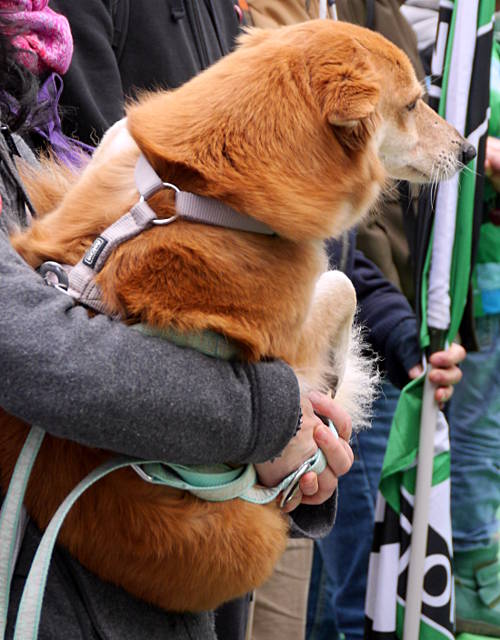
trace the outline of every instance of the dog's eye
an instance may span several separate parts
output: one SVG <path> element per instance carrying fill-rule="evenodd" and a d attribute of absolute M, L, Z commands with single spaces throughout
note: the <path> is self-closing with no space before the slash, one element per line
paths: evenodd
<path fill-rule="evenodd" d="M 413 111 L 415 109 L 417 102 L 416 100 L 406 106 L 406 109 L 409 111 Z"/>

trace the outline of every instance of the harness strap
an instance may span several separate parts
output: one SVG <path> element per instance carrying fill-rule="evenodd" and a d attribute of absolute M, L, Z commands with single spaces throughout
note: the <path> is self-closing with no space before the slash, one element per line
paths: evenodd
<path fill-rule="evenodd" d="M 175 198 L 177 215 L 182 218 L 190 221 L 203 223 L 238 230 L 266 235 L 276 235 L 272 229 L 263 223 L 251 217 L 242 214 L 221 202 L 217 200 L 197 195 L 193 193 L 178 191 Z"/>
<path fill-rule="evenodd" d="M 14 640 L 37 640 L 38 632 L 43 600 L 50 562 L 57 536 L 67 514 L 74 503 L 83 492 L 101 478 L 117 469 L 130 465 L 130 459 L 114 459 L 102 465 L 87 476 L 67 497 L 57 510 L 44 533 L 35 555 L 26 581 L 17 615 Z"/>
<path fill-rule="evenodd" d="M 277 498 L 281 492 L 285 492 L 299 481 L 306 472 L 311 471 L 319 474 L 326 468 L 326 460 L 322 451 L 318 451 L 307 460 L 296 470 L 288 475 L 277 485 L 269 488 L 256 484 L 257 478 L 254 466 L 250 464 L 234 468 L 224 464 L 214 465 L 183 465 L 160 462 L 147 462 L 141 461 L 131 464 L 135 471 L 145 480 L 153 484 L 164 485 L 175 488 L 185 490 L 205 501 L 218 502 L 230 500 L 237 498 L 256 504 L 268 504 Z"/>
<path fill-rule="evenodd" d="M 106 308 L 102 301 L 101 292 L 94 279 L 116 247 L 154 225 L 165 225 L 180 219 L 247 232 L 274 235 L 274 231 L 266 225 L 251 217 L 241 214 L 222 202 L 179 190 L 175 185 L 164 183 L 142 153 L 137 162 L 135 172 L 135 181 L 141 198 L 133 208 L 104 231 L 96 238 L 81 260 L 74 267 L 69 269 L 68 277 L 69 283 L 67 293 L 83 304 L 101 313 L 106 313 Z M 175 192 L 175 215 L 166 219 L 159 219 L 146 201 L 152 195 L 163 188 L 172 188 Z"/>
<path fill-rule="evenodd" d="M 146 202 L 141 199 L 129 212 L 109 227 L 99 236 L 95 240 L 82 259 L 68 273 L 69 286 L 67 293 L 87 306 L 101 313 L 107 313 L 106 308 L 102 301 L 101 292 L 94 280 L 97 273 L 101 270 L 110 254 L 116 247 L 137 235 L 151 225 L 156 215 Z"/>
<path fill-rule="evenodd" d="M 172 188 L 175 192 L 175 207 L 176 213 L 173 219 L 180 218 L 214 226 L 218 226 L 241 231 L 257 233 L 265 235 L 276 235 L 270 227 L 254 218 L 240 213 L 221 201 L 187 192 L 182 191 L 170 183 L 164 183 L 142 153 L 137 162 L 135 172 L 135 179 L 137 188 L 145 200 L 162 188 Z M 165 220 L 157 219 L 157 224 L 163 224 Z"/>

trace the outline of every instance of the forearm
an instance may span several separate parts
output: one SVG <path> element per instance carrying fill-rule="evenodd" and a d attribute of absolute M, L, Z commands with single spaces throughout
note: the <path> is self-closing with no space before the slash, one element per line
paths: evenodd
<path fill-rule="evenodd" d="M 358 297 L 359 321 L 367 330 L 367 339 L 370 345 L 382 358 L 381 364 L 393 383 L 400 387 L 408 381 L 407 373 L 410 367 L 416 364 L 420 359 L 416 320 L 415 315 L 404 295 L 391 283 L 383 275 L 375 265 L 357 250 L 355 256 L 355 267 L 353 271 L 353 282 Z"/>
<path fill-rule="evenodd" d="M 295 432 L 299 402 L 298 386 L 293 372 L 281 362 L 269 362 L 254 366 L 220 361 L 158 339 L 146 337 L 103 316 L 90 319 L 82 307 L 74 307 L 70 298 L 48 286 L 16 255 L 4 235 L 0 234 L 0 359 L 1 364 L 0 406 L 29 423 L 35 423 L 55 435 L 93 446 L 130 454 L 185 463 L 262 461 L 278 454 Z"/>

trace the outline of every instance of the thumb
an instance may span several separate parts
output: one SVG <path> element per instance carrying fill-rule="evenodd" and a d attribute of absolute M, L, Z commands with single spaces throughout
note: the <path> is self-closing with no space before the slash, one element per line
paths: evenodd
<path fill-rule="evenodd" d="M 418 364 L 414 366 L 408 371 L 408 375 L 411 380 L 415 379 L 422 375 L 423 371 L 423 368 L 421 364 Z"/>

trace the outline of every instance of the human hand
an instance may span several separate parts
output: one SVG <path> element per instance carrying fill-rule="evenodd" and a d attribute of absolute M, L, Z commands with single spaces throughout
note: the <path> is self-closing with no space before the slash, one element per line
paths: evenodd
<path fill-rule="evenodd" d="M 328 396 L 314 391 L 309 396 L 313 415 L 318 414 L 331 419 L 338 433 L 338 438 L 333 434 L 330 429 L 322 423 L 314 430 L 314 437 L 316 442 L 326 458 L 327 466 L 321 474 L 310 472 L 304 475 L 299 482 L 300 489 L 297 504 L 291 508 L 295 508 L 299 504 L 319 505 L 323 503 L 332 496 L 338 485 L 338 478 L 349 471 L 354 461 L 354 456 L 349 443 L 352 432 L 351 418 L 339 404 Z"/>
<path fill-rule="evenodd" d="M 495 137 L 489 136 L 487 139 L 485 165 L 484 163 L 485 173 L 489 178 L 497 192 L 500 192 L 500 139 Z"/>
<path fill-rule="evenodd" d="M 337 487 L 337 478 L 348 471 L 353 461 L 353 453 L 348 443 L 352 429 L 350 418 L 338 403 L 325 395 L 313 391 L 308 399 L 304 398 L 301 403 L 303 418 L 301 429 L 285 448 L 281 456 L 272 462 L 255 465 L 261 483 L 267 486 L 274 486 L 284 477 L 296 469 L 320 447 L 327 459 L 327 468 L 319 475 L 313 472 L 306 473 L 300 480 L 298 493 L 286 506 L 282 511 L 289 512 L 296 508 L 301 502 L 305 504 L 321 504 L 331 496 Z M 316 414 L 316 412 L 332 420 L 336 427 L 339 438 L 334 435 Z"/>
<path fill-rule="evenodd" d="M 429 362 L 432 367 L 429 373 L 429 380 L 437 386 L 435 394 L 435 400 L 442 409 L 445 403 L 450 399 L 454 391 L 453 386 L 457 384 L 462 378 L 462 373 L 458 366 L 459 363 L 463 361 L 466 355 L 465 349 L 460 345 L 456 343 L 452 343 L 447 350 L 437 352 L 431 355 Z M 407 373 L 412 380 L 418 377 L 423 373 L 422 365 L 418 364 Z"/>

